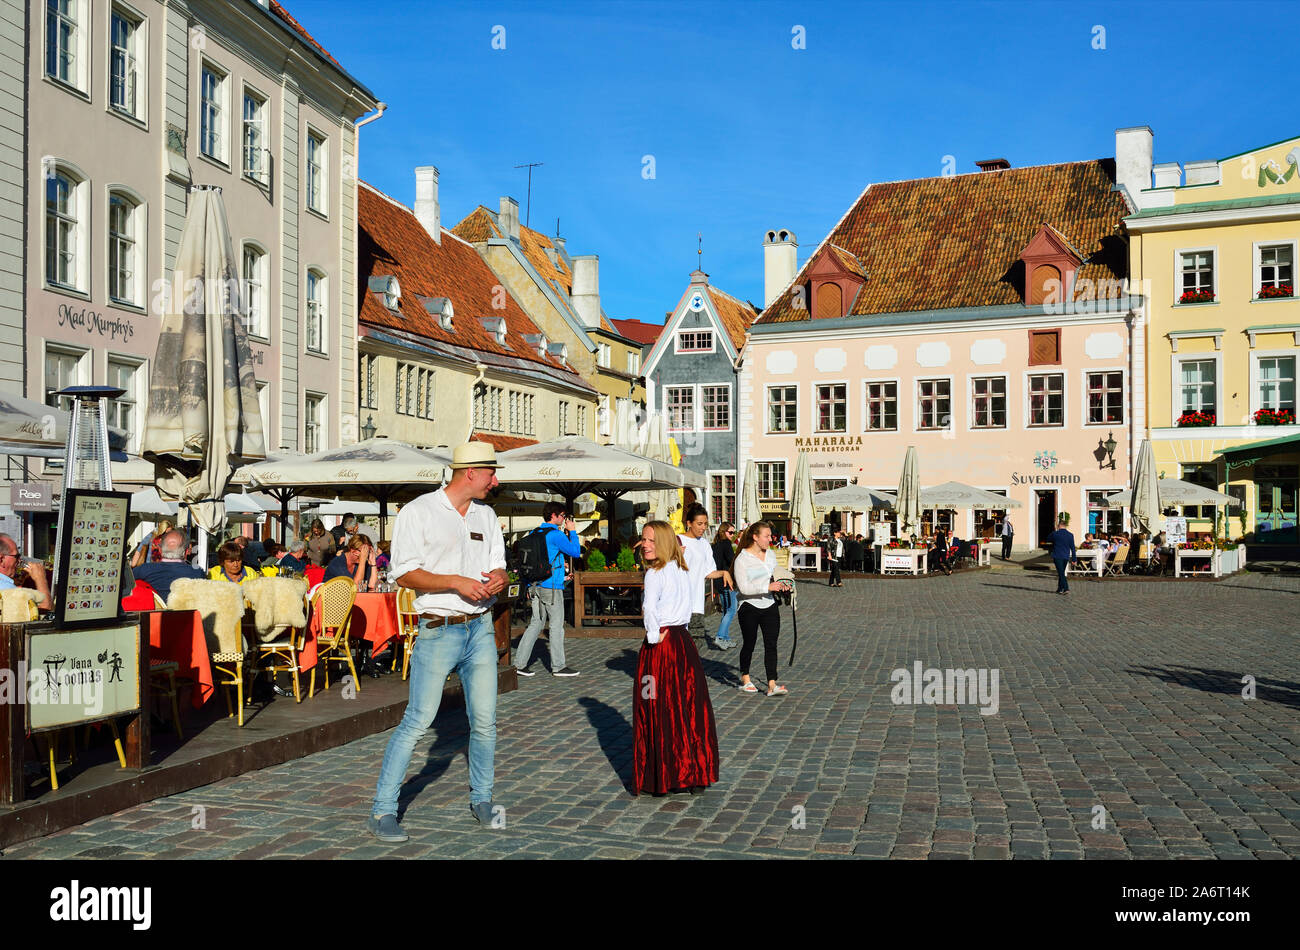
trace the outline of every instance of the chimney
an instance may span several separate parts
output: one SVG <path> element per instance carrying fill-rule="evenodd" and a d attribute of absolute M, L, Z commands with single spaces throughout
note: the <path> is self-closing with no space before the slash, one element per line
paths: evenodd
<path fill-rule="evenodd" d="M 1220 180 L 1219 162 L 1214 160 L 1188 161 L 1185 166 L 1186 185 L 1217 184 Z"/>
<path fill-rule="evenodd" d="M 764 309 L 768 306 L 779 296 L 795 277 L 798 244 L 794 233 L 784 228 L 767 231 L 763 245 L 764 253 Z"/>
<path fill-rule="evenodd" d="M 520 238 L 520 229 L 517 199 L 503 195 L 500 199 L 498 222 L 500 228 L 505 236 L 518 242 Z"/>
<path fill-rule="evenodd" d="M 1010 168 L 1009 160 L 1002 158 L 996 158 L 994 159 L 982 160 L 974 162 L 977 166 L 983 172 L 1006 170 Z"/>
<path fill-rule="evenodd" d="M 1151 188 L 1153 156 L 1153 132 L 1148 126 L 1122 128 L 1116 131 L 1115 157 L 1116 165 L 1116 185 L 1125 188 L 1132 206 L 1139 210 L 1143 207 L 1144 198 L 1141 191 Z"/>
<path fill-rule="evenodd" d="M 556 234 L 552 239 L 553 244 L 563 253 L 567 254 L 567 239 Z"/>
<path fill-rule="evenodd" d="M 438 194 L 439 171 L 435 166 L 428 165 L 415 168 L 416 188 L 414 211 L 416 218 L 436 243 L 441 244 L 440 208 Z"/>
<path fill-rule="evenodd" d="M 601 309 L 599 288 L 598 255 L 578 255 L 572 258 L 573 265 L 572 304 L 586 327 L 599 327 Z"/>
<path fill-rule="evenodd" d="M 1154 172 L 1155 188 L 1161 188 L 1176 187 L 1180 186 L 1182 178 L 1182 166 L 1176 162 L 1161 163 L 1154 166 Z"/>

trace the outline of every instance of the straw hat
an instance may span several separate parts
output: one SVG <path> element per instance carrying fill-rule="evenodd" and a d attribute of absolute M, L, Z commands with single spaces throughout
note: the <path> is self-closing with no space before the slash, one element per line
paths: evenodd
<path fill-rule="evenodd" d="M 495 450 L 491 443 L 479 442 L 471 442 L 456 447 L 453 454 L 453 461 L 449 467 L 453 470 L 469 468 L 491 468 L 495 469 L 503 467 L 496 461 Z"/>

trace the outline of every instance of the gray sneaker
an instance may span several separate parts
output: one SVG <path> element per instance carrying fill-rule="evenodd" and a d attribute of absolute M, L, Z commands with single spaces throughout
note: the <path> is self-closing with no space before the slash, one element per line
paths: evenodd
<path fill-rule="evenodd" d="M 401 843 L 409 840 L 409 836 L 402 829 L 395 815 L 388 814 L 380 816 L 371 816 L 367 821 L 367 829 L 380 841 L 391 843 Z"/>
<path fill-rule="evenodd" d="M 488 827 L 492 827 L 495 805 L 491 802 L 480 802 L 476 803 L 471 803 L 470 808 L 471 813 L 476 820 L 481 824 Z"/>
<path fill-rule="evenodd" d="M 715 647 L 721 650 L 728 650 L 734 648 L 736 644 L 733 639 L 715 639 L 714 642 Z"/>

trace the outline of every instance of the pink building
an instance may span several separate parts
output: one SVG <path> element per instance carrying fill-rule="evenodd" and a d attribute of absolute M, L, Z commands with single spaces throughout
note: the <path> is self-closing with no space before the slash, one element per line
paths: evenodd
<path fill-rule="evenodd" d="M 796 274 L 793 234 L 773 231 L 765 244 L 769 300 L 747 339 L 739 390 L 740 456 L 756 462 L 764 512 L 781 520 L 799 451 L 809 451 L 816 491 L 850 483 L 894 491 L 908 445 L 917 446 L 922 487 L 957 481 L 1007 495 L 1024 507 L 1010 511 L 1018 549 L 1032 548 L 1055 527 L 1056 515 L 1069 512 L 1075 532 L 1126 530 L 1125 513 L 1098 505 L 1105 495 L 1128 486 L 1134 432 L 1143 430 L 1142 301 L 1127 294 L 1123 216 L 1130 212 L 1110 160 L 1013 169 L 999 159 L 975 174 L 870 185 Z M 963 538 L 990 532 L 999 512 L 925 512 Z"/>

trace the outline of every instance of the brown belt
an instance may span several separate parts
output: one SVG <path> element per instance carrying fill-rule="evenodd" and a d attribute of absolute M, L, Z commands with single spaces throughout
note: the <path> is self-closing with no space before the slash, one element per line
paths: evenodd
<path fill-rule="evenodd" d="M 481 614 L 460 614 L 447 616 L 443 616 L 429 613 L 420 614 L 422 620 L 430 621 L 432 627 L 437 627 L 447 625 L 454 625 L 463 623 L 467 623 Z"/>

